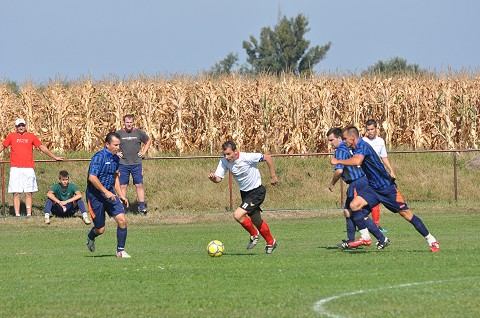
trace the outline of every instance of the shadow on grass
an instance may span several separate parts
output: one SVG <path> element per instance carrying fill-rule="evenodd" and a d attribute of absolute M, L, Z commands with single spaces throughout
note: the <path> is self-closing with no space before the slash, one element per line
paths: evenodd
<path fill-rule="evenodd" d="M 100 254 L 98 255 L 86 255 L 85 257 L 93 258 L 97 258 L 112 257 L 116 257 L 116 255 L 114 254 Z"/>
<path fill-rule="evenodd" d="M 226 253 L 222 255 L 225 256 L 256 256 L 261 254 L 245 253 Z"/>
<path fill-rule="evenodd" d="M 360 248 L 352 249 L 344 249 L 340 248 L 337 246 L 319 246 L 318 248 L 322 249 L 331 250 L 339 250 L 337 251 L 353 254 L 368 253 L 369 251 L 365 249 Z"/>

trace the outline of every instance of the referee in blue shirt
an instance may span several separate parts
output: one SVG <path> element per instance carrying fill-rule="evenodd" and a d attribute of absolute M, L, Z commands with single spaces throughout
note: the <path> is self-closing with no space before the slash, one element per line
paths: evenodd
<path fill-rule="evenodd" d="M 95 238 L 105 232 L 105 211 L 109 216 L 114 218 L 117 224 L 117 245 L 116 256 L 119 258 L 130 258 L 130 256 L 125 250 L 125 246 L 127 234 L 127 223 L 123 203 L 128 207 L 128 201 L 126 197 L 122 195 L 120 188 L 118 167 L 120 158 L 116 155 L 120 148 L 120 136 L 114 132 L 109 132 L 105 139 L 105 148 L 94 154 L 89 165 L 86 195 L 89 212 L 94 224 L 87 237 L 87 247 L 91 252 L 95 251 Z"/>
<path fill-rule="evenodd" d="M 403 196 L 398 189 L 394 181 L 385 168 L 380 158 L 371 146 L 360 138 L 358 129 L 353 126 L 343 129 L 343 139 L 347 146 L 353 150 L 353 157 L 345 160 L 339 160 L 333 157 L 330 163 L 352 166 L 361 166 L 367 177 L 370 185 L 376 193 L 379 200 L 384 206 L 392 212 L 400 214 L 406 220 L 411 223 L 414 227 L 426 240 L 432 252 L 436 252 L 440 251 L 440 247 L 439 243 L 434 236 L 430 233 L 421 219 L 412 213 Z"/>

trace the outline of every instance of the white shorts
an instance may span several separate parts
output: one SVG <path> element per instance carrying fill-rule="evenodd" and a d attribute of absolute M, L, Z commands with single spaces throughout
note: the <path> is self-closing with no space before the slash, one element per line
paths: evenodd
<path fill-rule="evenodd" d="M 35 173 L 33 168 L 28 168 L 10 167 L 10 174 L 8 188 L 8 193 L 21 193 L 25 192 L 26 193 L 37 192 L 38 190 Z"/>

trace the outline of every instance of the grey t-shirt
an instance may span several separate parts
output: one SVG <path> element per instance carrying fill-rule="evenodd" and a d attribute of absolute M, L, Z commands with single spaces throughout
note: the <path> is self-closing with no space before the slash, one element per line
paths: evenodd
<path fill-rule="evenodd" d="M 120 148 L 123 154 L 123 158 L 120 159 L 120 164 L 127 165 L 141 164 L 142 160 L 138 155 L 143 143 L 145 144 L 149 139 L 148 135 L 142 130 L 134 128 L 131 132 L 128 132 L 123 129 L 117 131 L 121 138 Z"/>

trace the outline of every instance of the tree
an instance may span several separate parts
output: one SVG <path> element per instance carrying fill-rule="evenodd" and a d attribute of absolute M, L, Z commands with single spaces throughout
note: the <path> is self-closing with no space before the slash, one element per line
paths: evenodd
<path fill-rule="evenodd" d="M 208 73 L 211 75 L 216 76 L 224 74 L 231 74 L 234 70 L 234 66 L 237 64 L 238 60 L 238 54 L 233 53 L 229 53 L 224 59 L 218 62 L 212 67 Z"/>
<path fill-rule="evenodd" d="M 254 36 L 250 36 L 250 41 L 244 41 L 243 46 L 248 56 L 247 61 L 251 66 L 251 71 L 254 73 L 266 72 L 278 74 L 285 72 L 299 74 L 312 72 L 314 66 L 323 59 L 330 48 L 331 44 L 330 42 L 322 46 L 316 46 L 308 49 L 310 42 L 303 37 L 309 31 L 307 18 L 300 13 L 297 17 L 289 19 L 284 16 L 273 29 L 266 27 L 262 28 L 259 41 Z"/>
<path fill-rule="evenodd" d="M 382 75 L 386 76 L 407 75 L 422 75 L 427 73 L 427 71 L 420 68 L 418 64 L 408 64 L 406 59 L 395 57 L 385 61 L 380 60 L 376 63 L 368 68 L 363 74 L 366 75 Z"/>

